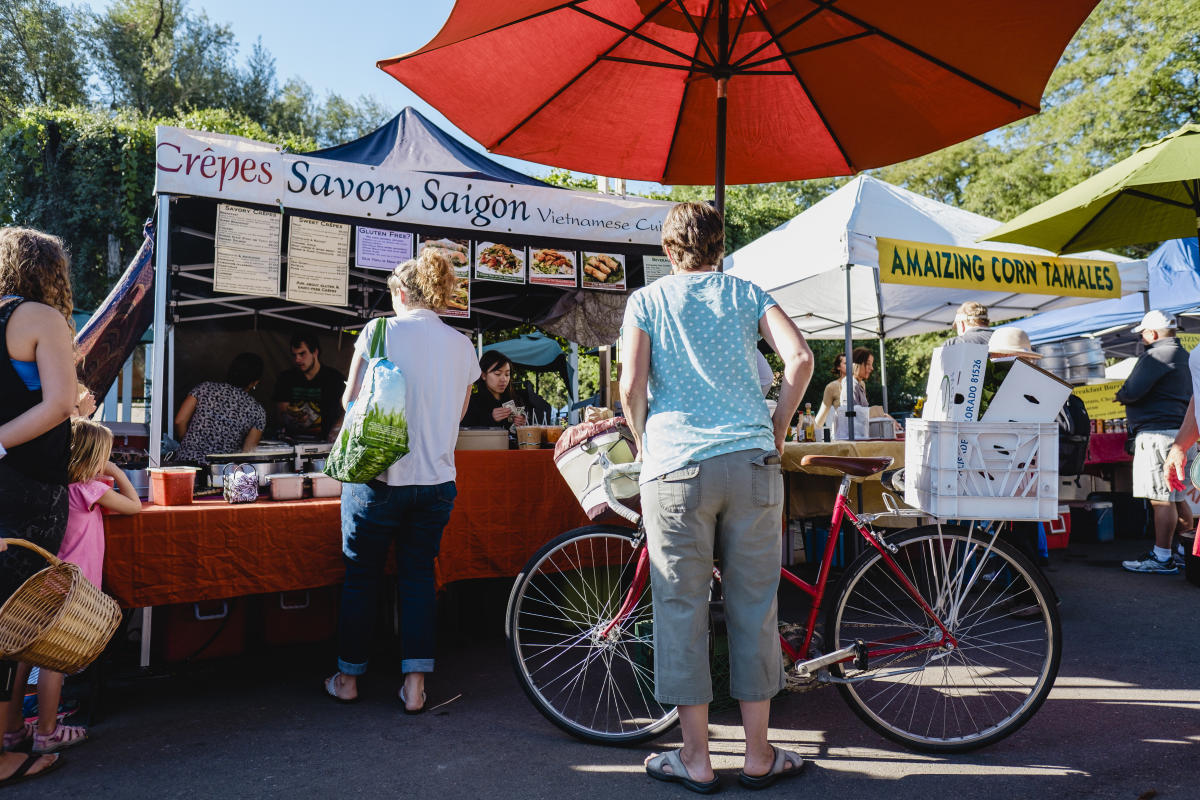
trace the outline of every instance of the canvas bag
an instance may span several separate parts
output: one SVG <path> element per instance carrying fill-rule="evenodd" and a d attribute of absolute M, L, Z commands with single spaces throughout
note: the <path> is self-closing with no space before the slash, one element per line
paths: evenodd
<path fill-rule="evenodd" d="M 385 336 L 386 322 L 375 320 L 368 349 L 368 363 L 361 391 L 346 413 L 344 422 L 326 461 L 325 474 L 344 483 L 365 483 L 377 477 L 409 451 L 407 422 L 405 413 L 406 383 L 402 371 L 386 357 Z"/>

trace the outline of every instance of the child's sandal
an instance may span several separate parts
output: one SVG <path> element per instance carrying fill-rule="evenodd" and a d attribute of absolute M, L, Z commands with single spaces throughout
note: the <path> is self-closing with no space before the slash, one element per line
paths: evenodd
<path fill-rule="evenodd" d="M 74 726 L 58 724 L 55 730 L 49 734 L 34 733 L 32 749 L 33 754 L 46 754 L 53 753 L 84 742 L 87 738 L 87 729 L 82 726 Z"/>

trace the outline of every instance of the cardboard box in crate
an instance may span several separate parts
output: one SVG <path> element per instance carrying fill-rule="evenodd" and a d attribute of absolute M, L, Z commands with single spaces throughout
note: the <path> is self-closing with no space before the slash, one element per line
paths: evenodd
<path fill-rule="evenodd" d="M 1058 427 L 1056 423 L 963 423 L 911 419 L 906 421 L 905 462 L 905 502 L 935 516 L 952 519 L 1021 520 L 1037 521 L 1055 519 L 1058 515 Z"/>

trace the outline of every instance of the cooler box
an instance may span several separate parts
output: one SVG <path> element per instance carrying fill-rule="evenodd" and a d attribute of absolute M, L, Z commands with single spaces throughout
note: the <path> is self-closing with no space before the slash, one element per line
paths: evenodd
<path fill-rule="evenodd" d="M 603 472 L 599 462 L 599 454 L 604 452 L 613 464 L 632 463 L 636 457 L 636 445 L 631 432 L 623 418 L 617 418 L 581 423 L 566 430 L 555 445 L 554 454 L 555 465 L 589 517 L 595 521 L 609 510 L 602 479 Z M 638 497 L 640 491 L 637 480 L 623 475 L 612 482 L 613 493 L 618 500 L 625 500 Z"/>
<path fill-rule="evenodd" d="M 338 605 L 340 594 L 340 586 L 330 586 L 313 589 L 273 593 L 262 596 L 263 608 L 264 640 L 268 645 L 279 645 L 322 642 L 332 638 L 336 634 Z"/>
<path fill-rule="evenodd" d="M 828 527 L 809 522 L 804 529 L 804 543 L 808 563 L 818 564 L 822 561 L 829 535 Z M 840 536 L 834 547 L 834 553 L 831 567 L 840 568 L 845 566 L 845 558 L 844 541 Z"/>
<path fill-rule="evenodd" d="M 244 651 L 246 640 L 246 618 L 245 599 L 232 599 L 170 605 L 155 608 L 153 612 L 153 640 L 163 660 L 170 663 L 188 660 L 200 660 L 238 655 Z"/>
<path fill-rule="evenodd" d="M 1067 506 L 1058 506 L 1058 517 L 1046 523 L 1046 544 L 1048 550 L 1063 549 L 1068 548 L 1071 530 L 1071 509 Z"/>

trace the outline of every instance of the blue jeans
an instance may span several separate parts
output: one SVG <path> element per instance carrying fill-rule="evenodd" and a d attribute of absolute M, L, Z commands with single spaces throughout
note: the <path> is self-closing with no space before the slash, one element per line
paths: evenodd
<path fill-rule="evenodd" d="M 338 670 L 347 675 L 360 675 L 366 672 L 380 587 L 389 546 L 395 541 L 401 621 L 401 668 L 403 672 L 432 672 L 434 667 L 436 598 L 435 593 L 434 564 L 444 527 L 448 522 L 456 493 L 454 481 L 436 485 L 390 486 L 377 482 L 366 484 L 344 484 L 341 499 L 341 516 L 346 573 L 342 591 L 339 619 Z"/>

